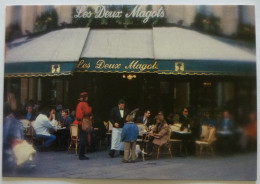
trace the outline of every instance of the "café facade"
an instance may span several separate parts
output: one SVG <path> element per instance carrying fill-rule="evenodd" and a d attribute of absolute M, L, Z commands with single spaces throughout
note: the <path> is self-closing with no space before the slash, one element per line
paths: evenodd
<path fill-rule="evenodd" d="M 21 104 L 30 99 L 49 105 L 61 105 L 75 110 L 79 93 L 87 90 L 89 94 L 89 102 L 98 116 L 102 119 L 108 119 L 110 109 L 116 105 L 119 99 L 124 99 L 129 109 L 139 108 L 143 109 L 150 108 L 154 114 L 162 109 L 166 114 L 179 112 L 182 107 L 186 106 L 190 107 L 192 113 L 197 114 L 206 109 L 218 111 L 229 108 L 235 115 L 239 116 L 252 109 L 256 110 L 256 54 L 245 47 L 241 47 L 233 40 L 212 36 L 189 29 L 177 27 L 153 27 L 155 28 L 122 29 L 65 28 L 34 37 L 24 37 L 13 41 L 6 46 L 4 82 L 4 94 L 14 90 Z"/>

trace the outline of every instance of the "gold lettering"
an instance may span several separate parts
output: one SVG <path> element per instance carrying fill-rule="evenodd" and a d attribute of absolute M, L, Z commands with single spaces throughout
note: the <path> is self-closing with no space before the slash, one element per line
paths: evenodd
<path fill-rule="evenodd" d="M 101 69 L 102 69 L 102 66 L 105 61 L 103 60 L 99 60 L 98 62 L 97 60 L 96 67 L 94 68 Z"/>
<path fill-rule="evenodd" d="M 159 69 L 158 68 L 158 64 L 156 60 L 153 64 L 139 64 L 139 61 L 134 60 L 127 66 L 125 66 L 125 69 L 129 69 L 140 70 L 138 71 L 143 72 L 145 70 Z"/>
<path fill-rule="evenodd" d="M 94 68 L 99 69 L 120 69 L 121 65 L 122 64 L 105 64 L 107 63 L 103 60 L 98 60 L 96 64 L 96 67 Z"/>
<path fill-rule="evenodd" d="M 138 62 L 134 60 L 128 65 L 130 66 L 125 66 L 125 69 L 134 69 L 135 63 Z"/>
<path fill-rule="evenodd" d="M 158 62 L 156 60 L 152 67 L 152 69 L 158 69 Z"/>
<path fill-rule="evenodd" d="M 81 69 L 85 68 L 83 69 L 89 69 L 91 65 L 89 64 L 91 63 L 85 63 L 85 60 L 82 59 L 82 61 L 81 59 L 77 65 L 77 68 L 83 68 Z"/>

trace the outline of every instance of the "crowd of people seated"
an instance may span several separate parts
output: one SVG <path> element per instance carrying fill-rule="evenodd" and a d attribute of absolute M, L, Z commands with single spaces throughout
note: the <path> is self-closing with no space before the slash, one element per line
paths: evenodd
<path fill-rule="evenodd" d="M 248 148 L 256 150 L 256 133 L 257 120 L 255 112 L 250 113 L 248 119 L 248 123 L 243 127 L 239 129 L 236 125 L 229 110 L 222 111 L 222 118 L 216 119 L 212 111 L 207 108 L 201 116 L 190 116 L 189 107 L 184 107 L 180 113 L 171 113 L 167 116 L 163 111 L 153 112 L 149 109 L 142 110 L 136 109 L 131 112 L 127 109 L 125 100 L 119 100 L 118 104 L 112 109 L 109 118 L 108 118 L 112 125 L 111 140 L 109 156 L 114 157 L 117 152 L 124 157 L 123 162 L 127 163 L 129 155 L 134 153 L 137 140 L 138 136 L 133 136 L 133 131 L 136 131 L 136 126 L 131 130 L 132 125 L 144 125 L 146 133 L 145 134 L 147 142 L 145 148 L 148 156 L 152 156 L 154 146 L 161 146 L 166 143 L 171 139 L 180 140 L 183 148 L 176 154 L 181 156 L 192 155 L 196 154 L 196 141 L 201 140 L 202 130 L 202 125 L 214 130 L 214 139 L 218 139 L 216 147 L 224 153 L 229 153 L 234 147 L 234 145 L 239 145 L 239 149 L 247 150 Z M 79 101 L 74 113 L 67 108 L 60 110 L 62 108 L 50 107 L 43 106 L 40 102 L 37 106 L 31 101 L 24 105 L 22 110 L 17 111 L 17 103 L 13 94 L 8 95 L 8 99 L 4 105 L 4 148 L 6 148 L 2 153 L 6 156 L 13 143 L 12 139 L 19 140 L 25 138 L 21 132 L 22 128 L 19 123 L 19 119 L 25 119 L 33 123 L 33 127 L 36 137 L 41 143 L 37 148 L 38 151 L 46 151 L 50 150 L 63 151 L 68 149 L 70 138 L 70 124 L 76 124 L 79 129 L 79 160 L 88 160 L 89 158 L 85 156 L 86 151 L 89 152 L 96 151 L 96 149 L 106 137 L 106 128 L 103 122 L 98 115 L 94 116 L 92 112 L 92 108 L 87 104 L 88 96 L 87 92 L 81 92 Z M 17 125 L 16 128 L 17 132 L 10 131 L 10 121 L 15 121 Z M 139 131 L 138 135 L 142 134 L 142 138 L 144 132 Z M 132 155 L 132 162 L 137 158 Z M 134 132 L 134 135 L 138 134 Z"/>

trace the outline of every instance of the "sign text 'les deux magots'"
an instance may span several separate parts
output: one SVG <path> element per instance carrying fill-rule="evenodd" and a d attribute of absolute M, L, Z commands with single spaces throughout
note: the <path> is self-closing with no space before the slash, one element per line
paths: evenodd
<path fill-rule="evenodd" d="M 95 64 L 95 70 L 137 70 L 140 72 L 142 72 L 146 70 L 153 70 L 158 69 L 158 65 L 157 61 L 151 64 L 144 63 L 144 64 L 141 63 L 137 60 L 132 60 L 130 64 L 126 66 L 122 66 L 122 64 L 115 63 L 117 64 L 111 63 L 106 63 L 105 60 L 98 60 Z M 86 70 L 91 68 L 91 63 L 89 62 L 85 62 L 85 60 L 81 59 L 83 60 L 80 60 L 77 66 L 78 69 L 86 69 Z"/>
<path fill-rule="evenodd" d="M 74 18 L 90 18 L 93 14 L 94 16 L 94 18 L 121 18 L 123 15 L 123 11 L 111 11 L 107 10 L 105 6 L 102 5 L 97 7 L 94 12 L 90 11 L 87 10 L 87 7 L 83 6 L 77 7 L 76 9 L 76 13 L 74 16 Z M 125 17 L 128 18 L 143 18 L 143 23 L 147 23 L 148 22 L 150 18 L 156 18 L 154 17 L 161 18 L 165 16 L 165 13 L 163 7 L 160 7 L 158 11 L 152 10 L 148 11 L 142 10 L 141 6 L 140 5 L 136 5 L 131 12 L 125 14 Z"/>

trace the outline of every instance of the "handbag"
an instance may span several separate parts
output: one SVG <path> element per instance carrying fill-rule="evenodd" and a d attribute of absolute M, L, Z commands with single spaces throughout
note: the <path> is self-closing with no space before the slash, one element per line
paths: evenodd
<path fill-rule="evenodd" d="M 92 126 L 92 120 L 88 118 L 83 118 L 82 125 L 82 130 L 88 132 L 91 130 Z"/>
<path fill-rule="evenodd" d="M 13 152 L 15 156 L 16 160 L 16 162 L 17 166 L 18 166 L 26 162 L 27 161 L 32 160 L 36 155 L 36 151 L 32 145 L 30 144 L 25 140 L 24 139 L 21 143 L 17 144 L 16 143 L 13 147 Z"/>

